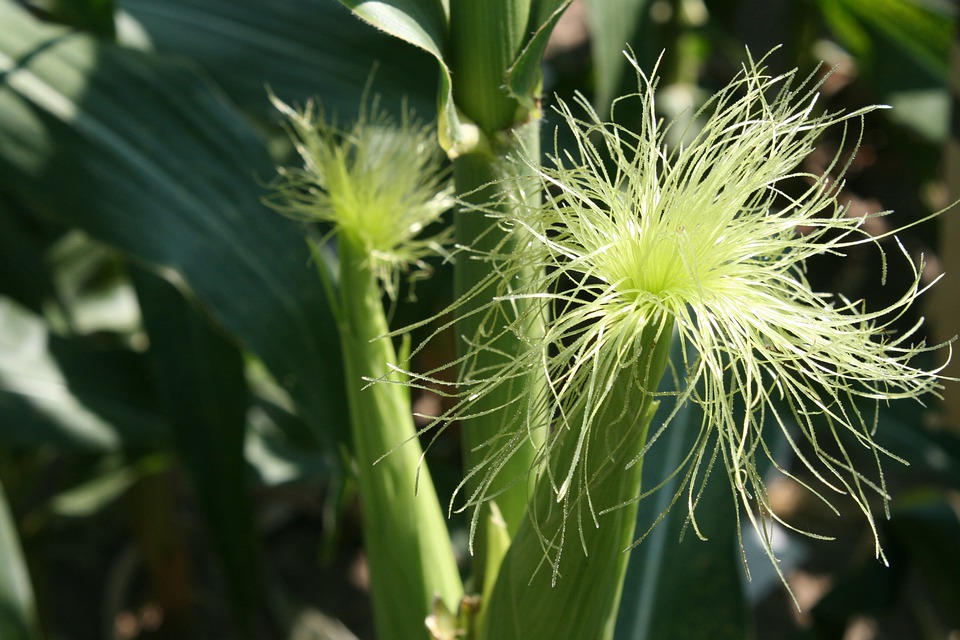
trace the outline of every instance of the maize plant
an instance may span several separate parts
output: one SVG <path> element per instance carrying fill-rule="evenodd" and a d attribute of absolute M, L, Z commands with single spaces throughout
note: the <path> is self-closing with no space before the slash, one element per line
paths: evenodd
<path fill-rule="evenodd" d="M 635 531 L 638 502 L 658 489 L 640 483 L 643 457 L 687 402 L 703 410 L 699 436 L 674 473 L 683 479 L 670 504 L 685 502 L 691 529 L 702 537 L 696 514 L 705 483 L 719 466 L 728 478 L 742 541 L 741 512 L 776 568 L 772 524 L 784 524 L 770 506 L 761 464 L 778 465 L 765 439 L 764 424 L 777 426 L 804 467 L 820 483 L 807 488 L 833 510 L 828 493 L 846 494 L 861 509 L 874 533 L 875 554 L 884 559 L 869 496 L 889 499 L 880 459 L 902 460 L 873 441 L 874 420 L 861 403 L 925 397 L 942 389 L 939 373 L 916 366 L 917 356 L 932 349 L 918 336 L 919 323 L 898 334 L 890 327 L 925 289 L 915 264 L 912 283 L 891 306 L 869 313 L 854 301 L 813 291 L 804 273 L 806 259 L 885 239 L 863 233 L 864 222 L 839 201 L 847 164 L 842 149 L 818 175 L 798 169 L 828 127 L 843 128 L 842 139 L 855 149 L 860 123 L 873 107 L 846 113 L 817 112 L 818 85 L 796 79 L 796 72 L 773 76 L 749 56 L 739 75 L 700 109 L 705 123 L 673 147 L 666 142 L 677 122 L 662 122 L 655 105 L 657 80 L 627 56 L 637 75 L 638 91 L 615 100 L 610 120 L 603 119 L 582 96 L 557 108 L 574 141 L 572 150 L 557 147 L 544 163 L 521 131 L 499 157 L 487 127 L 479 126 L 479 149 L 451 149 L 460 196 L 458 220 L 481 232 L 475 242 L 457 231 L 453 258 L 473 275 L 451 307 L 464 347 L 455 362 L 430 372 L 411 371 L 386 348 L 370 355 L 364 350 L 391 340 L 385 322 L 371 323 L 382 311 L 372 275 L 385 256 L 415 256 L 432 242 L 414 235 L 438 215 L 432 193 L 441 193 L 421 159 L 428 145 L 407 126 L 386 137 L 412 136 L 405 153 L 376 144 L 375 124 L 360 118 L 357 130 L 341 134 L 345 147 L 330 147 L 305 114 L 290 113 L 304 164 L 281 189 L 279 209 L 333 222 L 341 264 L 338 306 L 374 287 L 342 325 L 351 390 L 370 383 L 369 394 L 351 392 L 354 436 L 370 533 L 367 552 L 381 572 L 401 559 L 406 534 L 375 544 L 383 523 L 392 521 L 381 501 L 440 511 L 411 426 L 388 441 L 374 436 L 409 418 L 396 403 L 377 416 L 364 411 L 381 394 L 434 385 L 449 365 L 461 369 L 450 395 L 456 403 L 425 430 L 460 423 L 466 435 L 468 465 L 450 508 L 471 511 L 470 549 L 481 556 L 475 589 L 481 598 L 452 614 L 459 588 L 436 589 L 437 609 L 428 621 L 436 637 L 467 634 L 479 638 L 612 637 L 629 549 L 643 540 Z M 411 611 L 411 593 L 384 577 L 373 598 L 382 610 Z M 682 356 L 671 372 L 680 384 L 668 398 L 659 393 L 674 339 Z M 643 120 L 636 133 L 616 123 L 616 109 L 633 99 Z M 841 434 L 848 434 L 876 460 L 873 470 L 855 466 Z M 421 561 L 420 572 L 455 575 L 448 555 L 431 544 L 435 565 Z M 443 539 L 443 522 L 436 516 L 419 520 L 419 535 Z M 523 519 L 513 521 L 498 505 L 523 495 Z M 419 493 L 394 494 L 403 475 L 419 478 Z M 381 614 L 381 634 L 411 637 Z M 662 423 L 650 424 L 662 401 L 674 406 Z M 786 181 L 805 179 L 803 192 L 787 196 Z M 378 278 L 390 294 L 394 275 Z M 371 178 L 349 180 L 360 170 L 370 170 Z M 363 219 L 376 231 L 361 231 L 355 225 Z M 420 618 L 429 593 L 419 592 Z"/>
<path fill-rule="evenodd" d="M 925 325 L 918 307 L 949 286 L 921 238 L 949 238 L 949 201 L 934 172 L 931 147 L 945 144 L 953 7 L 914 0 L 816 0 L 792 4 L 784 21 L 760 0 L 275 0 L 92 0 L 74 3 L 0 0 L 0 571 L 0 636 L 27 640 L 97 633 L 119 637 L 354 637 L 326 613 L 328 606 L 360 636 L 391 640 L 476 640 L 781 637 L 790 623 L 813 635 L 861 634 L 863 620 L 896 618 L 890 632 L 944 638 L 957 630 L 960 519 L 951 503 L 960 475 L 956 434 L 938 428 L 955 329 Z M 749 614 L 793 605 L 805 615 L 761 629 Z M 826 547 L 845 560 L 802 590 Z"/>

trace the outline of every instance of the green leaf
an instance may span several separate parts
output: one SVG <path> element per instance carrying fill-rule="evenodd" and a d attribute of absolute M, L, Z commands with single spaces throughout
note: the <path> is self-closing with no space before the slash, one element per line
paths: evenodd
<path fill-rule="evenodd" d="M 538 108 L 542 82 L 542 64 L 544 52 L 554 27 L 572 0 L 542 0 L 534 3 L 531 9 L 531 29 L 532 35 L 526 42 L 519 55 L 507 71 L 507 87 L 511 95 L 527 109 L 533 111 Z"/>
<path fill-rule="evenodd" d="M 450 11 L 441 0 L 392 0 L 388 2 L 375 0 L 341 0 L 342 4 L 373 26 L 427 51 L 442 62 Z"/>
<path fill-rule="evenodd" d="M 749 636 L 746 599 L 742 587 L 742 567 L 739 555 L 736 525 L 736 505 L 722 470 L 716 468 L 696 509 L 697 523 L 707 540 L 700 540 L 687 522 L 686 492 L 641 543 L 632 550 L 621 601 L 615 637 L 620 640 L 672 638 L 702 638 L 740 640 Z M 643 486 L 645 490 L 661 484 L 683 463 L 699 435 L 702 415 L 696 406 L 689 403 L 679 411 L 668 428 L 645 455 L 643 465 Z M 683 476 L 683 471 L 677 477 L 669 481 L 654 494 L 640 501 L 636 535 L 643 535 L 669 506 Z M 673 408 L 669 400 L 664 400 L 650 427 L 652 433 Z M 676 372 L 684 370 L 676 345 L 672 356 Z M 668 375 L 660 389 L 668 394 L 676 390 Z"/>
<path fill-rule="evenodd" d="M 938 75 L 944 75 L 948 72 L 955 11 L 948 5 L 937 6 L 918 0 L 818 0 L 822 10 L 839 37 L 859 55 L 872 56 L 874 43 L 881 46 L 885 43 L 876 43 L 855 26 L 857 21 L 884 35 L 890 42 L 912 58 Z"/>
<path fill-rule="evenodd" d="M 870 54 L 872 45 L 869 34 L 860 22 L 847 8 L 841 0 L 821 0 L 817 3 L 823 16 L 824 21 L 833 33 L 834 37 L 844 46 L 852 52 L 861 56 Z"/>
<path fill-rule="evenodd" d="M 649 5 L 649 0 L 586 0 L 587 12 L 587 25 L 591 35 L 590 42 L 594 76 L 594 104 L 603 114 L 617 95 L 627 60 L 622 52 L 634 39 L 635 34 L 640 27 L 641 19 Z"/>
<path fill-rule="evenodd" d="M 246 460 L 253 469 L 259 483 L 268 486 L 275 486 L 292 482 L 307 483 L 330 479 L 334 466 L 329 452 L 318 447 L 311 437 L 307 426 L 292 413 L 265 398 L 256 398 L 250 411 L 246 447 Z"/>
<path fill-rule="evenodd" d="M 92 240 L 80 231 L 71 230 L 61 235 L 46 251 L 46 260 L 52 269 L 56 290 L 56 307 L 45 307 L 44 317 L 55 332 L 80 334 L 109 333 L 135 340 L 135 335 L 140 329 L 140 313 L 132 287 L 127 276 L 123 258 L 115 251 Z"/>
<path fill-rule="evenodd" d="M 472 125 L 464 121 L 453 100 L 451 73 L 445 58 L 449 20 L 449 6 L 441 0 L 394 0 L 387 2 L 372 0 L 340 0 L 342 4 L 373 26 L 430 53 L 439 62 L 440 74 L 440 85 L 438 89 L 438 133 L 441 146 L 451 157 L 455 157 L 470 149 L 476 142 L 476 132 Z"/>
<path fill-rule="evenodd" d="M 267 98 L 266 86 L 288 104 L 318 96 L 327 111 L 351 118 L 357 111 L 367 79 L 374 74 L 373 90 L 384 97 L 384 108 L 399 108 L 401 97 L 407 97 L 411 106 L 426 117 L 432 117 L 436 107 L 436 66 L 430 56 L 382 32 L 372 29 L 332 0 L 272 0 L 268 2 L 232 2 L 228 0 L 121 0 L 120 6 L 140 24 L 155 51 L 190 57 L 245 111 L 273 120 L 275 112 Z"/>
<path fill-rule="evenodd" d="M 36 313 L 41 313 L 44 303 L 55 296 L 52 274 L 44 258 L 44 242 L 41 234 L 21 216 L 16 215 L 11 207 L 0 201 L 0 294 L 9 296 Z"/>
<path fill-rule="evenodd" d="M 344 408 L 335 326 L 309 263 L 310 257 L 298 226 L 261 205 L 262 184 L 275 174 L 263 142 L 214 89 L 184 67 L 40 23 L 7 0 L 0 3 L 0 53 L 0 189 L 37 212 L 76 226 L 135 260 L 160 267 L 245 346 L 262 358 L 278 381 L 287 388 L 321 439 L 333 440 L 320 426 L 326 418 L 341 425 Z"/>
<path fill-rule="evenodd" d="M 103 337 L 58 338 L 49 335 L 44 321 L 6 299 L 0 298 L 0 416 L 0 442 L 9 447 L 27 449 L 53 445 L 75 451 L 110 451 L 125 446 L 157 446 L 165 441 L 166 425 L 145 389 L 147 385 L 142 356 L 126 349 L 110 345 Z"/>
<path fill-rule="evenodd" d="M 0 564 L 0 636 L 5 640 L 27 640 L 40 638 L 36 623 L 36 611 L 31 583 L 16 527 L 11 514 L 2 485 L 0 485 L 0 556 L 3 560 Z"/>
<path fill-rule="evenodd" d="M 214 542 L 213 547 L 220 556 L 235 610 L 244 627 L 249 630 L 262 602 L 258 542 L 247 481 L 244 453 L 246 414 L 248 399 L 243 360 L 239 349 L 183 298 L 176 288 L 154 275 L 137 269 L 134 278 L 151 346 L 147 356 L 151 366 L 153 382 L 162 408 L 170 423 L 177 450 L 188 472 Z"/>
<path fill-rule="evenodd" d="M 113 0 L 26 0 L 25 4 L 37 11 L 45 17 L 92 33 L 101 37 L 113 38 L 115 34 L 114 14 L 115 9 Z"/>

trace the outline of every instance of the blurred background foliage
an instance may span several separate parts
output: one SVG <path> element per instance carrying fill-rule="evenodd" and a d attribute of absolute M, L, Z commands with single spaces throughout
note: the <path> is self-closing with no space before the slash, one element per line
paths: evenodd
<path fill-rule="evenodd" d="M 267 87 L 288 103 L 316 97 L 345 123 L 355 112 L 369 78 L 386 108 L 399 109 L 402 98 L 427 118 L 435 112 L 437 68 L 433 58 L 364 25 L 334 0 L 0 0 L 0 638 L 372 638 L 369 613 L 336 334 L 300 226 L 267 210 L 260 198 L 289 150 L 267 99 Z M 690 109 L 735 74 L 746 45 L 757 55 L 782 44 L 769 60 L 773 71 L 827 69 L 821 106 L 830 110 L 883 102 L 895 108 L 870 116 L 844 192 L 855 211 L 896 210 L 885 224 L 908 224 L 960 197 L 945 177 L 960 175 L 956 143 L 960 58 L 955 48 L 956 5 L 948 0 L 576 0 L 558 25 L 545 59 L 545 136 L 552 139 L 550 101 L 581 90 L 603 113 L 617 96 L 637 87 L 620 51 L 630 45 L 646 70 L 659 63 L 663 116 L 689 118 Z M 884 465 L 894 501 L 881 533 L 892 566 L 885 568 L 873 558 L 870 534 L 850 507 L 837 519 L 784 479 L 772 485 L 772 501 L 789 521 L 838 539 L 826 543 L 785 534 L 777 542 L 800 612 L 763 559 L 746 553 L 753 580 L 746 581 L 725 483 L 713 481 L 700 512 L 707 543 L 684 531 L 684 509 L 675 509 L 633 554 L 617 632 L 619 638 L 960 638 L 960 444 L 954 384 L 943 404 L 883 406 L 876 421 L 878 442 L 910 463 Z M 908 250 L 926 256 L 933 279 L 941 262 L 955 269 L 927 301 L 934 340 L 958 333 L 957 212 L 903 234 Z M 878 254 L 865 252 L 808 265 L 814 284 L 881 308 L 907 270 L 890 263 L 884 288 Z M 393 310 L 397 327 L 444 307 L 451 287 L 448 269 L 442 264 Z M 691 432 L 679 421 L 647 458 L 645 484 L 673 469 Z M 461 475 L 453 433 L 428 452 L 438 489 L 449 492 Z M 667 490 L 642 503 L 640 531 L 645 531 L 672 493 Z M 615 117 L 627 127 L 634 116 L 624 104 Z M 416 406 L 428 412 L 439 400 L 424 394 Z M 444 360 L 451 355 L 434 348 L 422 358 Z M 463 522 L 452 520 L 455 539 L 464 541 Z M 839 143 L 823 140 L 824 158 Z"/>

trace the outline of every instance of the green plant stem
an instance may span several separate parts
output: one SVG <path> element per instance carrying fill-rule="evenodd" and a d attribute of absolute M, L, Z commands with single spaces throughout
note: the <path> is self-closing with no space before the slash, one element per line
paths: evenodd
<path fill-rule="evenodd" d="M 450 47 L 448 64 L 453 72 L 453 89 L 454 101 L 461 112 L 477 124 L 487 137 L 509 130 L 526 119 L 519 111 L 520 103 L 505 92 L 506 71 L 514 61 L 526 40 L 532 0 L 450 0 Z"/>
<path fill-rule="evenodd" d="M 455 214 L 456 242 L 480 253 L 494 250 L 504 240 L 504 232 L 485 214 L 470 207 L 475 205 L 489 211 L 492 207 L 531 206 L 533 202 L 517 203 L 511 190 L 515 188 L 512 180 L 526 165 L 510 160 L 508 155 L 493 156 L 485 153 L 475 153 L 459 157 L 454 162 L 455 181 L 464 204 Z M 504 326 L 520 317 L 524 318 L 524 336 L 507 331 L 489 349 L 481 350 L 460 375 L 468 379 L 473 371 L 488 371 L 527 348 L 524 339 L 542 335 L 543 315 L 524 306 L 540 303 L 519 301 L 512 306 L 503 305 L 496 314 L 472 313 L 476 309 L 489 304 L 499 284 L 490 280 L 488 286 L 478 292 L 461 308 L 457 328 L 459 356 L 469 350 L 469 341 L 482 334 L 491 335 L 502 332 Z M 537 398 L 542 384 L 533 373 L 528 380 L 500 388 L 480 399 L 474 409 L 480 415 L 465 425 L 462 438 L 465 468 L 469 470 L 482 463 L 490 449 L 484 446 L 503 434 L 504 427 L 512 421 L 514 430 L 519 405 L 512 400 L 524 393 Z M 495 497 L 508 536 L 513 536 L 524 519 L 531 485 L 526 481 L 548 423 L 547 416 L 526 416 L 532 426 L 531 437 L 504 465 L 490 491 Z M 490 277 L 490 263 L 466 255 L 455 264 L 455 294 L 460 298 Z M 474 545 L 477 560 L 474 575 L 477 590 L 483 589 L 484 567 L 492 566 L 485 554 L 489 519 L 485 513 L 480 519 Z M 518 132 L 523 136 L 525 153 L 536 153 L 539 123 L 531 123 Z M 466 485 L 467 495 L 472 495 L 480 480 L 479 476 Z M 534 274 L 532 266 L 529 272 L 516 274 L 517 285 Z M 521 234 L 515 234 L 511 242 L 522 242 Z M 511 251 L 513 245 L 498 247 L 500 251 Z M 540 198 L 538 192 L 528 197 Z"/>
<path fill-rule="evenodd" d="M 569 504 L 557 500 L 555 487 L 546 473 L 540 475 L 532 505 L 533 517 L 523 522 L 503 560 L 492 595 L 481 605 L 479 639 L 522 638 L 526 640 L 572 638 L 608 639 L 612 637 L 629 555 L 626 550 L 633 541 L 638 505 L 641 482 L 641 462 L 628 466 L 644 449 L 649 425 L 658 404 L 652 395 L 642 390 L 656 389 L 668 363 L 672 322 L 663 327 L 658 323 L 645 329 L 639 340 L 638 358 L 631 368 L 620 372 L 610 393 L 592 421 L 581 477 L 589 478 L 589 505 L 582 489 L 573 489 Z M 560 484 L 556 474 L 566 472 L 578 443 L 574 433 L 557 441 L 550 453 L 550 467 L 555 470 L 554 482 Z M 570 426 L 580 425 L 585 409 L 582 405 L 568 417 Z M 563 548 L 557 571 L 545 558 L 545 552 L 555 561 L 560 544 Z M 598 515 L 596 525 L 590 511 Z"/>
<path fill-rule="evenodd" d="M 340 258 L 339 325 L 344 352 L 345 372 L 364 523 L 364 537 L 378 637 L 384 640 L 405 640 L 428 637 L 424 622 L 430 613 L 435 595 L 455 612 L 463 591 L 446 524 L 428 469 L 420 464 L 422 452 L 413 422 L 408 389 L 398 384 L 383 383 L 367 386 L 365 379 L 399 378 L 386 365 L 398 362 L 391 339 L 384 337 L 388 329 L 379 289 L 362 244 L 343 231 L 338 237 Z"/>
<path fill-rule="evenodd" d="M 482 211 L 509 207 L 537 205 L 540 193 L 529 194 L 525 203 L 515 201 L 515 178 L 527 170 L 517 157 L 521 151 L 536 160 L 539 155 L 539 120 L 530 121 L 517 100 L 505 91 L 507 68 L 513 63 L 527 36 L 532 0 L 450 0 L 450 47 L 449 64 L 454 76 L 453 93 L 458 109 L 480 127 L 484 141 L 475 152 L 456 157 L 453 164 L 457 195 L 462 203 L 455 214 L 456 242 L 482 254 L 499 246 L 505 235 Z M 490 280 L 491 264 L 465 256 L 455 264 L 455 296 L 461 300 L 469 291 L 476 294 L 458 310 L 458 356 L 469 352 L 469 342 L 484 334 L 495 335 L 526 310 L 504 308 L 502 317 L 473 312 L 488 304 L 498 289 L 495 282 L 477 293 L 478 284 Z M 495 494 L 513 483 L 517 483 L 495 498 L 508 535 L 514 534 L 524 517 L 529 489 L 522 481 L 531 467 L 539 442 L 531 442 L 512 457 L 491 489 Z M 485 451 L 477 447 L 496 438 L 509 418 L 496 407 L 506 406 L 525 389 L 517 387 L 484 397 L 476 412 L 486 414 L 471 420 L 463 435 L 464 464 L 467 471 L 482 463 Z M 460 378 L 469 377 L 470 370 L 485 371 L 524 348 L 524 337 L 506 335 L 465 366 Z M 483 514 L 475 541 L 477 589 L 482 589 L 483 567 L 493 566 L 485 556 L 486 527 L 491 518 Z M 525 330 L 533 337 L 542 333 L 542 319 L 532 315 Z M 474 492 L 478 480 L 467 485 L 467 496 Z M 510 251 L 509 245 L 499 249 Z M 546 427 L 547 419 L 539 420 Z"/>
<path fill-rule="evenodd" d="M 527 169 L 517 158 L 521 152 L 538 161 L 540 124 L 506 88 L 507 72 L 530 37 L 532 0 L 450 0 L 449 64 L 453 79 L 453 96 L 459 112 L 480 129 L 480 141 L 473 152 L 454 157 L 454 180 L 461 205 L 455 214 L 456 243 L 481 253 L 495 249 L 511 251 L 511 246 L 502 246 L 504 232 L 484 213 L 496 208 L 533 206 L 539 203 L 539 192 L 525 195 L 526 202 L 516 201 L 516 178 Z M 526 348 L 526 341 L 542 334 L 543 316 L 519 306 L 502 306 L 501 315 L 473 312 L 489 304 L 499 285 L 490 280 L 491 264 L 465 256 L 455 264 L 455 295 L 459 299 L 472 292 L 472 297 L 458 309 L 458 356 L 468 353 L 471 340 L 499 334 L 520 316 L 525 324 L 519 334 L 507 333 L 461 368 L 460 379 L 470 378 L 471 371 L 489 371 Z M 525 517 L 530 492 L 527 480 L 549 419 L 534 412 L 526 417 L 532 438 L 509 459 L 489 489 L 499 510 L 496 514 L 485 503 L 474 538 L 473 589 L 486 594 L 492 586 L 507 540 L 517 531 Z M 526 392 L 536 398 L 544 383 L 533 378 L 487 395 L 474 407 L 479 415 L 463 429 L 463 464 L 468 471 L 481 465 L 490 450 L 487 446 L 503 435 L 504 425 L 516 426 L 517 398 Z M 473 496 L 483 473 L 467 482 L 466 495 Z M 520 282 L 535 272 L 516 274 Z M 482 282 L 490 283 L 485 289 L 476 290 Z M 526 96 L 532 104 L 539 96 Z M 517 234 L 514 242 L 523 242 Z"/>

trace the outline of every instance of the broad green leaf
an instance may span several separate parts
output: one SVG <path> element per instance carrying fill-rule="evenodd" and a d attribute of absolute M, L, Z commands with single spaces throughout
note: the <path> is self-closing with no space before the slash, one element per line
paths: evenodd
<path fill-rule="evenodd" d="M 872 44 L 869 34 L 859 20 L 846 8 L 841 0 L 820 0 L 817 4 L 823 16 L 824 21 L 833 33 L 834 37 L 847 49 L 862 56 L 870 53 Z"/>
<path fill-rule="evenodd" d="M 619 611 L 615 637 L 619 640 L 658 640 L 662 638 L 710 638 L 714 640 L 741 640 L 748 636 L 747 606 L 742 586 L 742 571 L 736 529 L 736 505 L 722 469 L 714 469 L 696 511 L 697 523 L 707 540 L 700 540 L 687 522 L 688 512 L 685 492 L 671 509 L 670 505 L 684 471 L 639 503 L 637 535 L 643 535 L 665 510 L 666 515 L 640 544 L 632 550 Z M 677 416 L 644 457 L 642 485 L 646 491 L 660 484 L 682 465 L 698 437 L 702 415 L 693 404 L 680 408 Z M 652 434 L 673 407 L 669 399 L 665 399 L 650 426 Z M 660 391 L 671 393 L 675 387 L 667 375 Z M 684 371 L 676 346 L 673 354 L 676 371 Z"/>
<path fill-rule="evenodd" d="M 266 86 L 288 104 L 318 97 L 328 111 L 346 119 L 354 116 L 368 80 L 372 75 L 372 92 L 383 95 L 385 108 L 397 109 L 403 96 L 415 110 L 430 119 L 436 108 L 436 66 L 429 55 L 363 23 L 333 0 L 283 0 L 234 2 L 227 0 L 121 0 L 118 5 L 140 24 L 154 51 L 188 57 L 200 66 L 245 111 L 273 120 L 274 111 L 267 98 Z"/>
<path fill-rule="evenodd" d="M 950 96 L 948 85 L 950 50 L 957 14 L 956 6 L 937 0 L 818 0 L 817 5 L 825 21 L 839 42 L 855 55 L 864 79 L 877 98 L 894 107 L 886 114 L 891 122 L 904 126 L 919 134 L 930 144 L 940 146 L 947 140 L 950 117 Z M 918 154 L 919 159 L 929 154 Z"/>
<path fill-rule="evenodd" d="M 184 290 L 189 292 L 244 346 L 262 358 L 278 381 L 287 388 L 321 439 L 332 436 L 321 428 L 325 420 L 341 424 L 343 398 L 336 331 L 309 261 L 307 247 L 297 226 L 261 205 L 262 185 L 275 173 L 263 143 L 212 87 L 182 66 L 38 22 L 8 0 L 0 2 L 0 47 L 0 189 L 38 213 L 72 224 L 137 261 L 159 267 Z"/>
<path fill-rule="evenodd" d="M 262 601 L 258 544 L 252 506 L 248 489 L 244 451 L 246 415 L 248 396 L 242 356 L 237 347 L 184 299 L 178 290 L 160 278 L 143 270 L 136 270 L 134 279 L 151 345 L 147 355 L 153 375 L 152 379 L 161 407 L 171 426 L 174 443 L 192 481 L 192 486 L 206 517 L 206 522 L 223 565 L 235 611 L 248 630 Z"/>
<path fill-rule="evenodd" d="M 113 0 L 26 0 L 25 4 L 49 19 L 104 37 L 113 38 L 115 34 L 114 14 L 115 8 Z"/>
<path fill-rule="evenodd" d="M 30 578 L 20 543 L 18 533 L 10 511 L 2 485 L 0 485 L 0 559 L 0 636 L 5 640 L 33 640 L 41 638 L 36 622 L 36 610 Z"/>
<path fill-rule="evenodd" d="M 634 36 L 640 26 L 641 18 L 648 6 L 650 0 L 586 0 L 587 12 L 587 23 L 591 36 L 590 43 L 594 74 L 594 105 L 604 114 L 617 94 L 626 64 L 623 50 L 634 40 Z"/>
<path fill-rule="evenodd" d="M 46 261 L 50 266 L 55 284 L 57 307 L 46 309 L 44 315 L 53 330 L 72 334 L 87 335 L 104 332 L 131 338 L 140 328 L 140 315 L 134 292 L 127 276 L 124 260 L 117 252 L 92 240 L 80 231 L 70 230 L 59 237 L 46 251 Z"/>
<path fill-rule="evenodd" d="M 147 383 L 142 355 L 111 345 L 101 337 L 62 338 L 49 335 L 44 321 L 7 299 L 0 298 L 0 416 L 0 440 L 5 446 L 21 449 L 31 449 L 52 445 L 75 451 L 109 451 L 123 447 L 157 446 L 165 442 L 166 426 L 145 389 Z"/>
<path fill-rule="evenodd" d="M 41 313 L 45 302 L 55 297 L 53 278 L 44 258 L 44 242 L 41 233 L 20 216 L 15 215 L 12 209 L 0 201 L 0 295 L 8 295 L 35 313 Z"/>
<path fill-rule="evenodd" d="M 449 8 L 440 0 L 341 0 L 342 4 L 375 27 L 425 50 L 442 62 L 445 48 L 447 28 L 449 19 Z"/>
<path fill-rule="evenodd" d="M 941 144 L 947 142 L 952 108 L 950 94 L 945 85 L 939 87 L 890 92 L 886 100 L 892 108 L 885 114 L 892 122 L 906 126 L 917 132 L 926 140 L 934 144 Z M 928 158 L 936 156 L 928 154 Z"/>
<path fill-rule="evenodd" d="M 847 46 L 851 46 L 857 54 L 871 56 L 875 44 L 884 45 L 875 42 L 856 26 L 856 22 L 869 26 L 888 38 L 890 42 L 922 64 L 941 76 L 948 72 L 955 10 L 945 3 L 939 6 L 920 0 L 818 0 L 824 14 Z"/>
<path fill-rule="evenodd" d="M 264 398 L 256 398 L 248 416 L 248 431 L 245 449 L 245 458 L 253 470 L 259 483 L 270 487 L 293 482 L 307 483 L 330 479 L 333 467 L 329 452 L 317 447 L 304 423 L 286 409 Z"/>
<path fill-rule="evenodd" d="M 371 25 L 424 50 L 434 56 L 439 65 L 440 81 L 438 92 L 438 133 L 441 146 L 453 158 L 468 150 L 476 143 L 477 135 L 474 127 L 462 119 L 453 100 L 451 74 L 445 57 L 449 22 L 449 5 L 441 0 L 394 0 L 387 2 L 372 0 L 340 0 L 342 4 Z"/>

